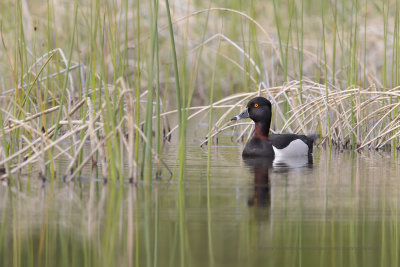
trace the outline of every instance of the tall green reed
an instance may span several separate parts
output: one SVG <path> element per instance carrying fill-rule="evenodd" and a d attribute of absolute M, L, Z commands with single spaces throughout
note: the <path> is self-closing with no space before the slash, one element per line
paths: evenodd
<path fill-rule="evenodd" d="M 328 78 L 327 59 L 326 45 L 325 34 L 325 2 L 323 1 L 321 5 L 321 9 L 322 29 L 322 43 L 323 49 L 322 47 L 323 52 L 324 72 L 324 81 L 326 89 L 325 93 L 326 101 L 328 104 L 328 99 L 329 91 L 328 93 L 329 87 L 327 86 L 328 84 Z M 329 110 L 327 108 L 326 117 L 327 121 L 328 133 L 329 146 L 332 146 L 331 139 L 330 121 Z"/>
<path fill-rule="evenodd" d="M 214 266 L 213 244 L 212 239 L 213 239 L 212 234 L 212 229 L 211 198 L 211 170 L 212 168 L 211 163 L 211 159 L 212 155 L 211 150 L 214 140 L 211 138 L 208 139 L 207 148 L 208 151 L 207 156 L 207 223 L 208 245 L 208 249 L 210 266 Z M 217 52 L 215 58 L 212 75 L 210 87 L 210 93 L 209 98 L 210 108 L 208 116 L 209 116 L 208 123 L 208 135 L 210 138 L 212 134 L 213 122 L 212 124 L 213 118 L 213 113 L 214 93 L 215 79 L 217 71 L 218 56 L 220 48 L 221 43 L 221 39 L 218 38 L 217 48 Z"/>
<path fill-rule="evenodd" d="M 141 83 L 141 37 L 140 33 L 141 29 L 140 10 L 140 0 L 136 0 L 136 22 L 136 48 L 135 46 L 136 54 L 136 70 L 134 73 L 136 77 L 135 82 L 135 124 L 138 125 L 140 124 L 140 116 L 139 112 L 140 108 L 140 99 L 141 91 L 140 93 Z M 139 144 L 140 138 L 139 131 L 135 129 L 135 147 L 134 145 L 135 153 L 135 161 L 138 162 L 139 158 Z"/>
<path fill-rule="evenodd" d="M 185 135 L 185 117 L 182 111 L 182 104 L 185 99 L 182 99 L 181 92 L 179 74 L 178 64 L 176 52 L 175 40 L 172 22 L 170 11 L 169 2 L 168 0 L 165 0 L 168 19 L 169 32 L 170 36 L 173 64 L 174 62 L 174 70 L 176 93 L 176 98 L 178 114 L 179 136 L 179 147 L 178 151 L 179 167 L 179 171 L 178 178 L 179 176 L 179 181 L 183 181 L 185 161 L 185 153 L 186 149 L 185 144 L 186 144 Z"/>
<path fill-rule="evenodd" d="M 159 20 L 155 19 L 155 57 L 156 61 L 155 64 L 156 70 L 155 68 L 156 76 L 156 101 L 155 106 L 156 120 L 156 132 L 155 136 L 156 144 L 156 153 L 161 156 L 161 141 L 163 137 L 161 135 L 161 120 L 160 116 L 161 110 L 161 98 L 160 89 L 161 91 L 160 84 L 160 73 L 159 50 L 159 46 L 158 25 L 158 21 Z M 158 14 L 159 0 L 154 0 L 155 12 L 157 18 Z M 161 177 L 160 166 L 160 162 L 157 162 L 157 175 Z"/>
<path fill-rule="evenodd" d="M 55 129 L 52 140 L 53 140 L 54 142 L 57 137 L 57 133 L 59 129 L 59 124 L 63 112 L 63 108 L 65 104 L 65 98 L 68 82 L 68 75 L 69 69 L 71 65 L 72 56 L 74 49 L 74 44 L 76 32 L 77 23 L 78 5 L 78 1 L 74 1 L 74 10 L 73 25 L 73 29 L 71 34 L 71 38 L 68 56 L 68 62 L 66 67 L 67 71 L 67 73 L 64 78 L 63 84 L 61 89 L 60 104 L 56 119 L 55 120 Z"/>
<path fill-rule="evenodd" d="M 157 23 L 157 14 L 154 13 L 156 8 L 153 4 L 156 2 L 150 2 L 149 12 L 150 16 L 150 30 L 151 28 L 150 37 L 150 57 L 148 73 L 147 103 L 146 107 L 144 131 L 146 135 L 147 142 L 144 146 L 143 163 L 144 161 L 144 178 L 147 185 L 151 183 L 152 175 L 152 157 L 153 123 L 152 119 L 153 115 L 153 85 L 154 63 L 156 53 L 155 50 L 156 45 L 155 43 L 156 37 L 155 37 L 157 29 L 156 27 Z"/>
<path fill-rule="evenodd" d="M 394 22 L 392 52 L 392 68 L 391 87 L 393 88 L 399 85 L 399 79 L 400 71 L 399 67 L 400 63 L 400 53 L 399 49 L 400 43 L 399 37 L 400 38 L 399 13 L 399 2 L 397 1 L 396 0 L 395 7 Z M 391 119 L 396 118 L 399 112 L 397 107 L 392 113 L 391 115 Z M 391 143 L 392 143 L 393 152 L 394 152 L 394 148 L 397 147 L 398 140 L 397 139 L 393 139 Z M 391 105 L 394 101 L 398 103 L 398 98 L 397 96 L 394 100 L 391 96 L 390 103 Z M 396 135 L 396 131 L 392 131 L 392 135 Z"/>

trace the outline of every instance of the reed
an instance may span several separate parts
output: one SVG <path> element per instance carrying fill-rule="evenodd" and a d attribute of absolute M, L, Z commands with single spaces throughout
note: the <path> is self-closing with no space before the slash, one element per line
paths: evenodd
<path fill-rule="evenodd" d="M 173 64 L 174 68 L 174 73 L 176 90 L 176 99 L 178 114 L 179 138 L 179 145 L 178 154 L 177 158 L 179 159 L 179 172 L 178 176 L 180 181 L 184 180 L 183 179 L 184 173 L 185 151 L 185 137 L 186 139 L 184 126 L 185 120 L 185 115 L 182 111 L 182 104 L 185 100 L 185 97 L 182 97 L 182 93 L 180 85 L 179 71 L 178 66 L 176 50 L 175 39 L 172 22 L 170 11 L 169 2 L 168 0 L 165 0 L 166 5 L 166 9 L 168 17 L 168 22 L 170 37 L 172 53 Z"/>
<path fill-rule="evenodd" d="M 23 169 L 32 170 L 34 163 L 43 161 L 46 180 L 62 175 L 68 182 L 80 175 L 86 165 L 100 166 L 101 176 L 115 183 L 122 183 L 127 178 L 135 182 L 143 178 L 149 186 L 155 174 L 162 177 L 160 171 L 166 168 L 162 162 L 162 147 L 172 139 L 179 147 L 176 177 L 180 182 L 184 180 L 187 123 L 203 116 L 211 118 L 214 110 L 226 109 L 208 136 L 216 136 L 221 130 L 235 127 L 227 121 L 231 113 L 238 111 L 252 95 L 261 94 L 271 99 L 274 105 L 274 130 L 294 132 L 319 132 L 323 137 L 321 141 L 355 149 L 368 148 L 398 147 L 397 133 L 399 112 L 397 87 L 399 83 L 399 6 L 397 2 L 388 0 L 378 5 L 369 1 L 337 1 L 333 2 L 289 1 L 287 6 L 277 1 L 244 5 L 240 3 L 217 7 L 210 3 L 189 3 L 182 10 L 176 2 L 162 1 L 129 2 L 125 0 L 108 3 L 87 0 L 82 2 L 65 2 L 65 9 L 61 9 L 48 0 L 45 12 L 22 1 L 5 1 L 1 7 L 12 7 L 10 14 L 3 14 L 1 32 L 3 52 L 0 57 L 1 100 L 3 105 L 0 113 L 2 152 L 0 163 L 6 169 L 1 179 L 11 179 Z M 56 160 L 63 157 L 72 160 L 64 174 L 56 169 Z M 208 66 L 215 57 L 219 58 L 214 68 Z M 61 35 L 58 22 L 65 24 Z M 269 13 L 264 16 L 257 11 L 262 9 Z M 213 86 L 209 86 L 208 77 L 212 77 Z M 38 20 L 42 12 L 46 19 Z M 144 12 L 150 16 L 140 16 Z"/>
<path fill-rule="evenodd" d="M 323 120 L 328 112 L 329 112 L 333 122 L 330 128 L 325 127 L 320 130 L 323 137 L 321 141 L 322 144 L 328 142 L 328 131 L 332 133 L 331 141 L 336 145 L 344 148 L 361 149 L 365 147 L 376 149 L 390 147 L 390 141 L 399 138 L 398 134 L 392 134 L 399 126 L 399 116 L 393 119 L 391 115 L 393 111 L 398 108 L 399 104 L 395 103 L 388 105 L 386 103 L 389 99 L 398 97 L 398 87 L 384 93 L 380 91 L 376 91 L 369 88 L 365 89 L 357 88 L 342 90 L 335 87 L 330 87 L 310 81 L 293 81 L 285 86 L 269 88 L 261 90 L 261 95 L 273 98 L 273 102 L 282 103 L 289 100 L 284 96 L 284 92 L 290 96 L 289 101 L 294 108 L 294 103 L 298 101 L 302 95 L 308 99 L 307 102 L 292 109 L 290 115 L 282 128 L 271 130 L 275 132 L 284 131 L 291 127 L 295 133 L 302 133 L 306 129 L 316 129 L 318 125 L 318 121 Z M 242 109 L 247 100 L 258 95 L 255 91 L 254 93 L 239 94 L 217 102 L 213 107 L 225 107 L 230 106 L 238 111 Z M 217 122 L 216 128 L 218 129 L 211 134 L 212 138 L 223 130 L 236 126 L 223 120 Z M 357 95 L 357 110 L 354 112 L 354 95 Z M 238 106 L 231 102 L 240 102 L 244 104 Z M 230 110 L 222 116 L 224 117 L 231 113 Z M 353 116 L 356 111 L 361 116 Z M 274 109 L 281 109 L 279 105 L 274 107 Z M 252 123 L 240 123 L 237 125 L 250 124 Z M 356 137 L 354 146 L 352 141 Z M 358 135 L 357 133 L 358 128 L 360 130 Z"/>

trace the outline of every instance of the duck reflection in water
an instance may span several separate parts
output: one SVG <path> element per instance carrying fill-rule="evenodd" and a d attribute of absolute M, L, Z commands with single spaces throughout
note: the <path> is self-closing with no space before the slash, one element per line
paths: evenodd
<path fill-rule="evenodd" d="M 302 157 L 284 158 L 258 157 L 254 158 L 250 158 L 242 157 L 247 166 L 249 166 L 251 170 L 254 174 L 254 191 L 253 195 L 249 195 L 248 204 L 250 206 L 269 207 L 271 203 L 271 193 L 270 168 L 273 173 L 286 173 L 297 169 L 307 167 L 312 169 L 313 161 L 312 155 Z"/>

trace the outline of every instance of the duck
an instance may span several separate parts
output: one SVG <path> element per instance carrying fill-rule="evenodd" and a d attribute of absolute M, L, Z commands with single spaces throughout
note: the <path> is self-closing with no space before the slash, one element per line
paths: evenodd
<path fill-rule="evenodd" d="M 270 100 L 260 96 L 252 99 L 248 102 L 245 110 L 238 115 L 232 118 L 231 120 L 239 120 L 249 118 L 254 121 L 255 125 L 254 132 L 252 137 L 245 146 L 242 155 L 243 158 L 256 157 L 271 157 L 277 159 L 305 156 L 311 156 L 313 151 L 313 144 L 319 138 L 318 134 L 305 135 L 291 134 L 269 134 L 272 115 L 272 106 Z"/>

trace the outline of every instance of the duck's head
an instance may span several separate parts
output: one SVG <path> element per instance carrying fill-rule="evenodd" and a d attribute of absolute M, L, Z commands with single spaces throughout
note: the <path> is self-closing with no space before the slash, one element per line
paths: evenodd
<path fill-rule="evenodd" d="M 243 119 L 248 118 L 252 119 L 255 123 L 263 121 L 270 121 L 272 113 L 271 110 L 271 102 L 265 98 L 263 97 L 257 97 L 252 99 L 248 102 L 247 107 L 242 113 L 232 118 L 231 120 L 239 120 Z"/>

